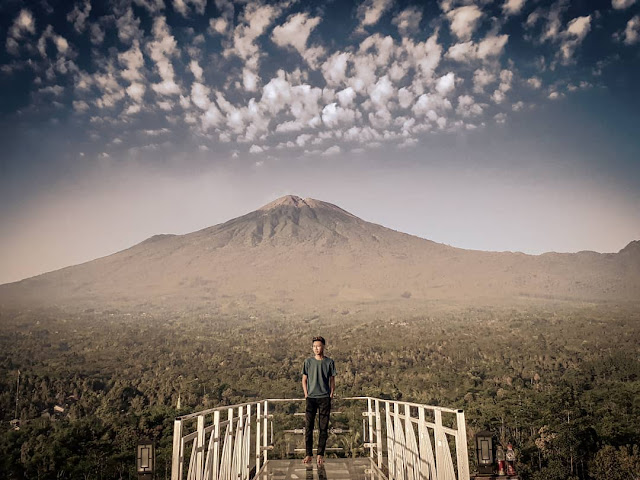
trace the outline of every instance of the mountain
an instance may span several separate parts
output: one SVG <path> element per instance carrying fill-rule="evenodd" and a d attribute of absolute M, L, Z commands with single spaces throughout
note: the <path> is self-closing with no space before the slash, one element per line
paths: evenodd
<path fill-rule="evenodd" d="M 488 252 L 459 249 L 389 229 L 363 220 L 332 204 L 317 200 L 285 196 L 255 211 L 221 224 L 183 235 L 156 235 L 126 250 L 85 263 L 0 286 L 0 305 L 24 308 L 36 306 L 68 306 L 102 309 L 118 308 L 142 310 L 155 307 L 177 310 L 188 309 L 231 312 L 238 310 L 294 312 L 328 310 L 343 311 L 353 308 L 389 308 L 399 311 L 414 310 L 422 305 L 438 303 L 495 304 L 507 305 L 525 301 L 616 302 L 634 302 L 640 299 L 640 241 L 634 241 L 618 253 L 548 253 L 536 256 L 509 252 Z"/>

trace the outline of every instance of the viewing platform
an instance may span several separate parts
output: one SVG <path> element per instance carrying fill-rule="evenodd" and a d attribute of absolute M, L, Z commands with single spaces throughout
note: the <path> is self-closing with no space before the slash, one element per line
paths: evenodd
<path fill-rule="evenodd" d="M 172 468 L 172 480 L 466 480 L 470 478 L 465 417 L 462 410 L 368 397 L 333 398 L 324 467 L 319 467 L 315 460 L 309 465 L 303 464 L 304 446 L 304 399 L 269 399 L 205 410 L 176 418 L 174 424 Z M 317 427 L 314 433 L 317 445 Z"/>

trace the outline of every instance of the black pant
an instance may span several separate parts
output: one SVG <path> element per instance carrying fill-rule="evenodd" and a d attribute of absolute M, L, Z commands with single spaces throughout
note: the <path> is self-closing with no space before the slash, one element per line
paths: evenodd
<path fill-rule="evenodd" d="M 313 432 L 315 421 L 316 412 L 319 412 L 319 437 L 317 454 L 324 456 L 328 433 L 328 428 L 331 405 L 331 397 L 317 398 L 312 398 L 306 397 L 305 425 L 305 440 L 306 456 L 313 456 Z"/>

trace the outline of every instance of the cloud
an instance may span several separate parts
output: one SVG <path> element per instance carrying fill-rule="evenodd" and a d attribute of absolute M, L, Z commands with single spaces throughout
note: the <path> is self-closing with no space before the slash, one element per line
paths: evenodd
<path fill-rule="evenodd" d="M 48 58 L 46 49 L 47 41 L 51 40 L 56 48 L 58 58 L 66 58 L 67 54 L 72 54 L 68 41 L 63 37 L 55 33 L 52 26 L 48 25 L 39 38 L 37 44 L 37 48 L 42 58 Z M 61 64 L 57 64 L 64 66 L 64 62 Z"/>
<path fill-rule="evenodd" d="M 189 68 L 192 73 L 194 76 L 195 80 L 201 82 L 203 78 L 203 70 L 200 66 L 197 60 L 191 60 L 189 64 Z"/>
<path fill-rule="evenodd" d="M 215 104 L 211 102 L 208 107 L 207 111 L 202 114 L 200 118 L 201 125 L 204 131 L 208 131 L 209 129 L 217 127 L 223 120 L 224 118 L 223 116 Z"/>
<path fill-rule="evenodd" d="M 130 84 L 130 85 L 126 90 L 127 95 L 137 103 L 142 103 L 142 102 L 146 88 L 144 84 L 137 82 L 135 82 Z"/>
<path fill-rule="evenodd" d="M 22 39 L 25 33 L 35 34 L 35 21 L 33 16 L 31 12 L 26 9 L 22 9 L 9 29 L 8 34 L 12 39 L 18 40 Z"/>
<path fill-rule="evenodd" d="M 204 14 L 205 9 L 206 5 L 206 0 L 172 0 L 172 4 L 175 11 L 179 12 L 183 17 L 187 18 L 190 14 L 190 10 L 189 5 L 193 6 L 193 9 L 200 15 Z"/>
<path fill-rule="evenodd" d="M 222 20 L 220 21 L 214 22 L 214 18 L 210 20 L 210 26 L 217 34 L 226 34 L 229 27 L 233 24 L 235 13 L 235 8 L 234 3 L 230 0 L 214 0 L 215 5 L 220 15 L 217 20 Z M 219 25 L 214 25 L 215 22 Z"/>
<path fill-rule="evenodd" d="M 389 100 L 393 97 L 395 93 L 395 89 L 389 79 L 387 74 L 379 79 L 377 83 L 371 89 L 369 93 L 370 99 L 373 104 L 374 105 L 380 108 L 386 108 Z"/>
<path fill-rule="evenodd" d="M 341 153 L 341 149 L 337 144 L 326 149 L 322 154 L 324 156 L 329 156 L 336 155 L 340 153 Z"/>
<path fill-rule="evenodd" d="M 263 88 L 260 104 L 264 106 L 267 110 L 273 114 L 277 114 L 287 106 L 290 102 L 292 97 L 291 86 L 285 77 L 285 73 L 283 70 L 279 70 L 276 77 L 272 78 Z"/>
<path fill-rule="evenodd" d="M 91 4 L 90 0 L 84 0 L 83 4 L 81 9 L 80 4 L 76 4 L 71 12 L 67 16 L 67 21 L 73 23 L 74 28 L 76 32 L 81 33 L 85 32 L 87 18 L 89 17 L 91 10 Z"/>
<path fill-rule="evenodd" d="M 391 7 L 393 0 L 364 0 L 358 7 L 357 12 L 357 16 L 360 21 L 357 30 L 359 31 L 363 31 L 365 27 L 372 26 L 378 23 L 383 14 Z"/>
<path fill-rule="evenodd" d="M 62 86 L 58 85 L 52 85 L 50 86 L 44 87 L 40 89 L 39 90 L 40 93 L 48 94 L 52 94 L 54 96 L 59 96 L 64 92 L 64 88 Z"/>
<path fill-rule="evenodd" d="M 412 112 L 419 117 L 424 116 L 428 117 L 435 122 L 440 115 L 453 108 L 449 100 L 435 94 L 422 94 L 418 99 L 412 108 Z"/>
<path fill-rule="evenodd" d="M 431 35 L 422 41 L 415 41 L 424 17 L 421 5 L 391 10 L 392 2 L 366 1 L 359 6 L 361 13 L 370 8 L 373 16 L 364 13 L 353 22 L 369 27 L 382 23 L 382 14 L 391 13 L 383 26 L 365 36 L 350 36 L 347 44 L 331 41 L 310 47 L 310 41 L 323 31 L 320 17 L 310 13 L 282 12 L 294 3 L 273 3 L 214 1 L 221 16 L 202 20 L 212 37 L 205 44 L 204 35 L 193 27 L 184 27 L 179 15 L 194 16 L 203 2 L 173 0 L 166 18 L 158 0 L 134 0 L 130 3 L 154 12 L 151 16 L 124 1 L 112 14 L 92 20 L 87 0 L 79 0 L 61 19 L 67 30 L 59 30 L 56 24 L 47 27 L 36 45 L 27 36 L 36 32 L 34 17 L 20 13 L 9 29 L 22 39 L 7 36 L 7 51 L 18 54 L 31 48 L 39 64 L 32 67 L 39 81 L 32 93 L 55 94 L 48 86 L 69 84 L 55 77 L 65 65 L 73 75 L 73 87 L 57 97 L 79 116 L 98 106 L 92 125 L 134 130 L 157 115 L 158 121 L 171 126 L 171 132 L 187 132 L 199 140 L 193 145 L 235 142 L 246 152 L 249 146 L 310 149 L 320 154 L 340 142 L 358 142 L 368 149 L 384 143 L 411 145 L 427 131 L 479 128 L 501 110 L 511 111 L 528 108 L 512 93 L 515 72 L 520 71 L 517 58 L 502 60 L 510 36 L 498 32 L 499 19 L 482 36 L 485 2 L 458 0 L 441 3 L 444 15 L 428 25 Z M 567 11 L 562 2 L 535 11 L 528 28 L 539 27 L 538 36 L 553 44 L 556 61 L 547 58 L 545 76 L 557 92 L 569 93 L 577 82 L 552 83 L 555 65 L 569 61 L 592 27 L 591 14 L 554 25 Z M 81 39 L 72 32 L 67 39 L 55 32 L 83 30 L 83 42 L 98 45 L 110 40 L 103 48 L 82 48 L 84 65 L 91 65 L 91 74 L 81 71 L 71 62 Z M 524 1 L 502 0 L 491 8 L 506 16 L 522 13 Z M 637 16 L 615 38 L 637 44 L 640 25 Z M 442 67 L 443 47 L 439 40 L 442 17 L 452 29 L 444 32 L 447 64 Z M 535 89 L 544 88 L 539 77 L 523 78 L 521 83 Z M 122 138 L 125 143 L 134 138 L 117 131 L 102 135 L 102 139 Z M 275 75 L 272 68 L 283 54 L 277 47 L 291 50 Z M 209 50 L 220 43 L 223 54 Z M 400 35 L 386 32 L 394 24 Z M 91 63 L 85 63 L 84 51 L 90 54 Z M 55 49 L 58 58 L 45 58 Z M 270 55 L 270 64 L 260 65 Z M 328 50 L 338 43 L 341 49 Z"/>
<path fill-rule="evenodd" d="M 98 108 L 105 109 L 113 108 L 118 103 L 125 97 L 125 92 L 122 87 L 118 82 L 115 73 L 115 69 L 110 68 L 110 70 L 105 72 L 99 72 L 93 75 L 90 81 L 100 92 L 101 96 L 95 100 L 95 104 Z"/>
<path fill-rule="evenodd" d="M 352 105 L 354 100 L 356 97 L 356 92 L 350 87 L 348 87 L 343 90 L 339 91 L 336 95 L 341 106 L 344 107 L 348 107 Z"/>
<path fill-rule="evenodd" d="M 101 45 L 104 40 L 105 32 L 101 25 L 97 23 L 92 23 L 89 28 L 90 36 L 90 42 L 94 45 Z"/>
<path fill-rule="evenodd" d="M 211 31 L 216 33 L 222 35 L 226 34 L 230 26 L 230 22 L 226 18 L 222 17 L 214 18 L 209 20 L 209 27 Z"/>
<path fill-rule="evenodd" d="M 477 69 L 474 73 L 473 81 L 474 87 L 473 89 L 475 93 L 483 93 L 485 87 L 492 83 L 496 80 L 496 76 L 491 72 L 485 69 Z"/>
<path fill-rule="evenodd" d="M 524 7 L 525 0 L 505 0 L 505 1 L 502 7 L 503 13 L 508 16 L 516 15 L 521 12 L 523 5 Z"/>
<path fill-rule="evenodd" d="M 477 116 L 483 114 L 483 107 L 479 104 L 477 104 L 472 96 L 468 95 L 462 95 L 458 97 L 458 105 L 456 109 L 456 113 L 462 117 L 467 118 Z"/>
<path fill-rule="evenodd" d="M 459 39 L 465 41 L 470 39 L 478 24 L 483 15 L 482 11 L 475 5 L 466 5 L 447 12 L 446 15 L 450 22 L 450 28 L 453 34 Z"/>
<path fill-rule="evenodd" d="M 421 9 L 415 6 L 409 7 L 403 10 L 392 19 L 392 24 L 398 28 L 399 33 L 403 36 L 407 36 L 418 32 L 423 13 Z"/>
<path fill-rule="evenodd" d="M 165 96 L 181 94 L 181 90 L 175 81 L 175 76 L 173 66 L 168 57 L 178 54 L 177 44 L 176 40 L 170 33 L 165 17 L 159 16 L 154 19 L 153 28 L 152 28 L 154 40 L 149 42 L 146 47 L 151 58 L 155 63 L 157 71 L 161 79 L 161 82 L 153 84 L 152 88 L 157 94 Z"/>
<path fill-rule="evenodd" d="M 413 92 L 409 89 L 404 87 L 398 90 L 398 100 L 400 107 L 405 109 L 410 107 L 413 103 L 415 96 Z"/>
<path fill-rule="evenodd" d="M 445 75 L 439 78 L 436 84 L 436 90 L 440 95 L 445 96 L 451 92 L 455 89 L 455 74 L 452 72 L 450 72 Z"/>
<path fill-rule="evenodd" d="M 375 34 L 368 37 L 363 41 L 361 43 L 359 47 L 358 53 L 361 54 L 368 52 L 371 50 L 375 50 L 373 60 L 377 66 L 386 67 L 388 64 L 394 53 L 394 42 L 391 36 L 383 36 L 379 34 Z"/>
<path fill-rule="evenodd" d="M 346 77 L 346 70 L 351 54 L 347 52 L 336 52 L 328 58 L 324 63 L 321 68 L 322 73 L 327 84 L 331 86 L 336 86 L 344 84 Z"/>
<path fill-rule="evenodd" d="M 144 65 L 144 60 L 142 52 L 140 49 L 138 41 L 136 39 L 130 49 L 124 52 L 119 53 L 118 56 L 119 63 L 124 67 L 121 73 L 121 77 L 131 82 L 144 78 L 141 71 Z"/>
<path fill-rule="evenodd" d="M 542 85 L 542 81 L 537 77 L 532 77 L 528 79 L 527 80 L 527 85 L 534 89 L 540 89 Z"/>
<path fill-rule="evenodd" d="M 636 43 L 640 40 L 640 15 L 636 15 L 627 22 L 626 27 L 624 31 L 624 43 L 628 45 L 632 45 Z"/>
<path fill-rule="evenodd" d="M 561 35 L 562 22 L 561 17 L 562 13 L 568 8 L 568 2 L 560 0 L 551 5 L 548 9 L 538 8 L 528 16 L 524 27 L 531 30 L 539 21 L 543 22 L 542 32 L 539 38 L 540 43 L 550 40 L 552 41 L 559 40 Z"/>
<path fill-rule="evenodd" d="M 347 108 L 343 108 L 337 105 L 337 103 L 332 103 L 325 106 L 322 111 L 322 121 L 328 128 L 332 128 L 352 124 L 356 117 L 356 111 Z"/>
<path fill-rule="evenodd" d="M 562 14 L 569 8 L 569 3 L 565 1 L 560 0 L 546 9 L 538 8 L 528 16 L 525 27 L 530 30 L 542 20 L 543 24 L 542 30 L 537 43 L 551 42 L 560 45 L 555 56 L 565 65 L 571 63 L 576 49 L 582 42 L 590 30 L 592 17 L 589 15 L 573 18 L 563 30 Z"/>
<path fill-rule="evenodd" d="M 409 64 L 417 70 L 417 74 L 419 85 L 416 85 L 416 93 L 421 94 L 425 81 L 427 84 L 431 80 L 433 73 L 440 63 L 442 55 L 442 47 L 438 42 L 438 33 L 437 31 L 425 41 L 416 43 L 409 39 L 403 38 L 401 47 L 408 60 Z"/>
<path fill-rule="evenodd" d="M 165 9 L 164 0 L 132 0 L 135 4 L 146 9 L 150 13 L 154 15 Z"/>
<path fill-rule="evenodd" d="M 209 96 L 210 92 L 209 88 L 201 83 L 193 82 L 191 89 L 191 99 L 196 106 L 202 110 L 208 110 L 211 103 Z"/>
<path fill-rule="evenodd" d="M 140 29 L 140 19 L 135 16 L 131 7 L 129 7 L 125 12 L 125 13 L 116 18 L 116 26 L 119 40 L 126 44 L 133 42 L 134 39 L 142 40 L 143 33 Z M 161 19 L 165 17 L 157 17 Z"/>
<path fill-rule="evenodd" d="M 264 34 L 267 28 L 280 13 L 280 8 L 269 5 L 263 5 L 257 3 L 249 3 L 239 18 L 239 23 L 236 27 L 233 33 L 232 46 L 225 49 L 224 56 L 236 55 L 250 64 L 250 68 L 257 68 L 258 60 L 260 50 L 255 41 Z"/>
<path fill-rule="evenodd" d="M 242 73 L 242 82 L 243 86 L 246 91 L 251 92 L 257 91 L 259 82 L 260 82 L 260 78 L 258 74 L 246 67 L 244 67 Z"/>
<path fill-rule="evenodd" d="M 612 7 L 619 10 L 628 8 L 636 2 L 636 0 L 612 0 Z"/>
<path fill-rule="evenodd" d="M 575 18 L 568 23 L 566 30 L 563 34 L 560 49 L 561 56 L 564 63 L 571 61 L 574 53 L 579 44 L 582 42 L 590 30 L 591 26 L 591 15 L 580 17 Z"/>
<path fill-rule="evenodd" d="M 507 34 L 499 35 L 494 35 L 490 34 L 481 41 L 478 45 L 478 50 L 477 54 L 478 58 L 482 59 L 486 59 L 490 57 L 496 57 L 501 55 L 507 42 L 509 37 Z"/>
<path fill-rule="evenodd" d="M 300 147 L 304 147 L 313 137 L 312 135 L 308 134 L 302 134 L 297 137 L 295 141 L 296 145 Z"/>
<path fill-rule="evenodd" d="M 314 68 L 316 68 L 318 58 L 323 55 L 324 49 L 320 47 L 315 47 L 311 50 L 307 49 L 307 45 L 308 39 L 311 33 L 321 21 L 321 17 L 311 17 L 306 13 L 299 13 L 290 16 L 284 24 L 274 28 L 271 38 L 279 47 L 293 47 Z"/>
<path fill-rule="evenodd" d="M 505 46 L 509 37 L 507 34 L 499 35 L 490 34 L 478 43 L 471 41 L 455 44 L 451 46 L 447 52 L 446 57 L 459 62 L 471 62 L 477 60 L 485 60 L 502 55 Z"/>
<path fill-rule="evenodd" d="M 89 105 L 84 101 L 80 101 L 75 100 L 72 103 L 73 110 L 79 113 L 83 113 L 89 110 Z"/>
<path fill-rule="evenodd" d="M 265 152 L 264 151 L 264 149 L 260 146 L 254 144 L 253 146 L 252 144 L 249 150 L 249 153 L 253 154 L 257 154 Z"/>

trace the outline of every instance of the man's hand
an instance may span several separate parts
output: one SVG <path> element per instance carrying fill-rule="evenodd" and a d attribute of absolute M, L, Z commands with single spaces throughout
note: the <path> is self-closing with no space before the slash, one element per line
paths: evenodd
<path fill-rule="evenodd" d="M 308 389 L 307 383 L 307 379 L 309 377 L 305 374 L 303 374 L 302 377 L 302 384 L 305 400 L 308 396 L 308 392 L 307 387 Z"/>

